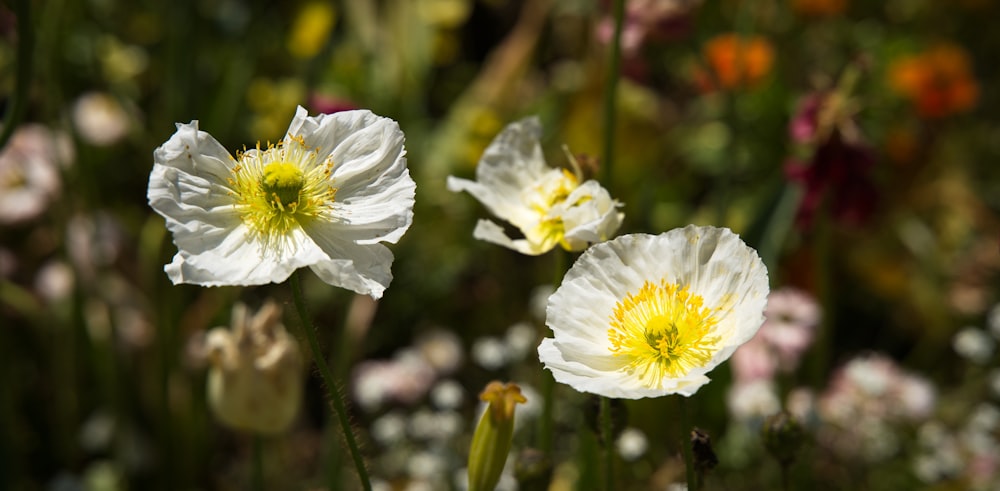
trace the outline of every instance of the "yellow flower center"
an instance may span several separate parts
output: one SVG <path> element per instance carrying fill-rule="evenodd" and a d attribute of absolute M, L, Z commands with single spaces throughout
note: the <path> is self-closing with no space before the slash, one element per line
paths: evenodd
<path fill-rule="evenodd" d="M 565 203 L 570 194 L 580 185 L 579 177 L 565 168 L 555 172 L 550 172 L 542 182 L 534 188 L 530 190 L 530 194 L 526 198 L 530 208 L 540 215 L 540 219 L 534 229 L 525 233 L 530 242 L 540 243 L 542 249 L 547 250 L 559 242 L 565 249 L 570 250 L 570 245 L 564 240 L 565 228 L 562 216 L 557 213 L 553 213 L 553 209 L 558 205 Z M 568 205 L 576 206 L 590 200 L 588 195 Z"/>
<path fill-rule="evenodd" d="M 239 153 L 228 180 L 235 200 L 235 206 L 254 238 L 262 243 L 265 249 L 272 249 L 280 255 L 285 244 L 295 244 L 285 240 L 289 233 L 311 220 L 328 216 L 334 202 L 336 191 L 329 180 L 334 165 L 332 160 L 318 161 L 318 149 L 307 147 L 302 137 L 294 137 L 287 141 L 269 146 L 262 151 L 259 143 L 255 150 Z"/>
<path fill-rule="evenodd" d="M 8 166 L 8 168 L 3 170 L 7 172 L 0 171 L 0 188 L 7 190 L 11 190 L 24 187 L 27 185 L 28 181 L 22 169 L 19 169 L 13 166 Z"/>
<path fill-rule="evenodd" d="M 272 201 L 272 205 L 280 207 L 287 206 L 296 206 L 304 183 L 303 173 L 295 164 L 284 162 L 275 162 L 267 165 L 264 169 L 262 188 Z"/>
<path fill-rule="evenodd" d="M 579 179 L 571 172 L 562 168 L 559 172 L 551 172 L 546 176 L 547 178 L 534 188 L 531 196 L 529 199 L 531 207 L 536 211 L 544 215 L 553 207 L 557 204 L 565 201 L 568 197 L 579 185 Z"/>
<path fill-rule="evenodd" d="M 683 376 L 695 368 L 705 366 L 712 358 L 721 337 L 713 334 L 718 321 L 713 310 L 703 306 L 703 297 L 690 293 L 689 287 L 663 281 L 658 285 L 646 281 L 636 294 L 629 294 L 615 306 L 608 335 L 611 345 L 610 350 L 614 355 L 626 358 L 625 369 L 630 373 L 634 373 L 651 388 L 660 388 L 664 378 L 677 378 Z"/>

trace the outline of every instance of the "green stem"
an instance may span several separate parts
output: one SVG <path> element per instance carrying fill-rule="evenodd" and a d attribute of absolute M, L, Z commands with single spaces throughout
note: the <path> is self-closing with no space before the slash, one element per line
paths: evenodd
<path fill-rule="evenodd" d="M 14 94 L 10 108 L 3 121 L 3 127 L 0 131 L 0 150 L 6 145 L 22 118 L 26 109 L 26 101 L 31 80 L 32 66 L 32 54 L 34 42 L 34 31 L 31 21 L 29 0 L 18 0 L 13 4 L 17 18 L 18 39 L 16 83 Z"/>
<path fill-rule="evenodd" d="M 331 357 L 328 357 L 328 363 L 332 366 L 333 374 L 338 380 L 344 378 L 351 363 L 355 345 L 355 341 L 349 333 L 349 323 L 351 306 L 349 301 L 338 334 L 332 337 L 334 343 L 330 347 Z M 344 457 L 342 448 L 337 440 L 336 432 L 328 421 L 324 433 L 327 443 L 329 454 L 327 461 L 326 478 L 329 489 L 339 489 L 343 471 L 340 464 Z"/>
<path fill-rule="evenodd" d="M 542 370 L 542 386 L 543 404 L 539 427 L 538 441 L 540 450 L 547 455 L 551 455 L 554 430 L 554 403 L 555 381 L 551 373 Z M 558 288 L 566 271 L 566 258 L 567 254 L 562 248 L 557 248 L 553 251 L 554 261 L 554 271 L 553 284 L 554 288 Z"/>
<path fill-rule="evenodd" d="M 606 89 L 604 94 L 603 161 L 601 167 L 601 181 L 607 189 L 611 192 L 613 176 L 612 171 L 615 141 L 616 115 L 616 102 L 617 90 L 621 61 L 621 36 L 623 25 L 625 0 L 615 0 L 614 11 L 614 34 L 612 39 L 609 68 L 608 66 Z"/>
<path fill-rule="evenodd" d="M 171 362 L 178 352 L 173 351 L 176 321 L 173 315 L 174 311 L 165 306 L 170 305 L 177 305 L 177 302 L 164 301 L 164 296 L 152 297 L 159 298 L 156 309 L 159 322 L 158 337 L 160 342 L 156 343 L 159 349 L 158 372 L 158 388 L 160 403 L 158 408 L 160 448 L 162 455 L 162 474 L 164 489 L 175 489 L 177 477 L 177 459 L 174 453 L 175 426 L 171 412 L 170 382 L 172 366 Z M 85 337 L 85 327 L 81 321 L 78 328 Z M 82 313 L 82 292 L 81 291 L 78 302 Z M 172 295 L 170 300 L 176 300 Z"/>
<path fill-rule="evenodd" d="M 542 370 L 542 390 L 543 400 L 542 413 L 540 419 L 538 441 L 539 449 L 545 454 L 550 456 L 552 454 L 553 440 L 552 436 L 554 425 L 554 398 L 555 380 L 549 371 Z"/>
<path fill-rule="evenodd" d="M 258 434 L 254 434 L 252 437 L 252 489 L 255 491 L 262 491 L 265 489 L 264 482 L 264 475 L 262 449 L 262 437 Z"/>
<path fill-rule="evenodd" d="M 367 491 L 372 489 L 363 458 L 360 453 L 347 412 L 346 405 L 333 375 L 324 357 L 308 314 L 301 290 L 301 285 L 298 271 L 290 277 L 294 303 L 300 319 L 300 326 L 312 352 L 314 361 L 326 387 L 329 401 L 340 424 L 343 435 L 349 449 L 362 485 L 363 489 Z"/>
<path fill-rule="evenodd" d="M 681 444 L 685 463 L 687 487 L 689 491 L 695 491 L 699 489 L 695 472 L 690 434 L 691 426 L 688 414 L 687 401 L 686 397 L 677 395 L 681 424 Z"/>
<path fill-rule="evenodd" d="M 601 396 L 600 401 L 601 432 L 604 449 L 605 484 L 603 488 L 607 491 L 611 491 L 615 489 L 614 484 L 614 446 L 610 398 Z"/>

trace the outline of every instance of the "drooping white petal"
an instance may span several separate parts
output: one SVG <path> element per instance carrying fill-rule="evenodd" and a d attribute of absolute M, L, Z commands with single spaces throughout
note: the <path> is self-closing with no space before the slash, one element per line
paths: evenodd
<path fill-rule="evenodd" d="M 485 150 L 476 168 L 476 181 L 480 186 L 468 186 L 468 180 L 464 183 L 449 180 L 449 189 L 453 191 L 467 190 L 483 203 L 498 218 L 517 223 L 519 217 L 512 213 L 524 207 L 519 198 L 522 191 L 536 184 L 540 176 L 549 170 L 545 162 L 540 143 L 541 125 L 538 117 L 529 117 L 509 125 L 496 137 Z"/>
<path fill-rule="evenodd" d="M 393 279 L 390 267 L 394 257 L 386 246 L 379 244 L 371 244 L 361 245 L 337 236 L 338 227 L 330 224 L 309 226 L 308 231 L 311 238 L 325 254 L 325 259 L 313 262 L 310 267 L 324 282 L 370 296 L 376 299 L 380 298 Z"/>
<path fill-rule="evenodd" d="M 482 240 L 515 250 L 527 255 L 539 255 L 545 252 L 538 244 L 530 242 L 524 239 L 512 239 L 506 234 L 501 226 L 489 220 L 482 219 L 478 221 L 473 233 L 473 237 L 479 240 Z"/>

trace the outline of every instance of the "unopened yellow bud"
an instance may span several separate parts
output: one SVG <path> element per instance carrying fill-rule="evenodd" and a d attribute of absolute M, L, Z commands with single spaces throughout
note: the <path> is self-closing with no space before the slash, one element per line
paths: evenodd
<path fill-rule="evenodd" d="M 281 324 L 281 308 L 270 300 L 253 316 L 249 318 L 247 306 L 238 303 L 233 309 L 230 329 L 219 327 L 210 331 L 206 339 L 207 350 L 211 364 L 208 377 L 208 400 L 214 414 L 220 422 L 235 429 L 265 434 L 279 433 L 286 430 L 297 414 L 302 396 L 302 374 L 303 362 L 298 345 Z"/>
<path fill-rule="evenodd" d="M 520 387 L 513 383 L 504 384 L 497 381 L 489 383 L 480 395 L 480 399 L 489 403 L 474 433 L 470 450 L 468 467 L 469 491 L 492 491 L 498 482 L 510 451 L 514 425 L 514 415 L 516 404 L 527 402 L 526 398 L 522 395 Z"/>

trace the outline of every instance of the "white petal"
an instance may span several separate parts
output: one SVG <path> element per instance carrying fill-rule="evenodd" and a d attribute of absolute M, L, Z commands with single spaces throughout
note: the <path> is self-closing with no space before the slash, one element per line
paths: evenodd
<path fill-rule="evenodd" d="M 302 137 L 306 145 L 318 149 L 319 156 L 324 157 L 330 155 L 335 147 L 349 135 L 353 134 L 383 118 L 367 110 L 360 110 L 346 111 L 330 114 L 320 114 L 314 117 L 308 116 L 308 111 L 299 105 L 288 129 L 286 139 L 293 137 Z"/>
<path fill-rule="evenodd" d="M 764 320 L 763 314 L 769 290 L 767 270 L 757 253 L 741 241 L 739 236 L 724 228 L 689 226 L 682 230 L 688 246 L 684 253 L 699 258 L 687 272 L 683 279 L 690 284 L 692 289 L 704 298 L 705 305 L 722 307 L 725 314 L 720 320 L 718 328 L 724 336 L 724 342 L 729 346 L 739 346 L 754 336 Z"/>
<path fill-rule="evenodd" d="M 412 224 L 413 214 L 415 183 L 404 173 L 404 178 L 385 184 L 381 195 L 359 196 L 342 202 L 338 201 L 335 206 L 337 220 L 350 228 L 351 239 L 363 244 L 371 244 L 379 242 L 396 243 Z"/>
<path fill-rule="evenodd" d="M 412 223 L 415 191 L 415 184 L 408 172 L 405 158 L 399 158 L 394 164 L 369 182 L 364 182 L 368 177 L 361 175 L 352 176 L 349 180 L 341 180 L 335 168 L 334 183 L 338 188 L 336 199 L 337 218 L 353 226 L 359 234 L 355 239 L 365 243 L 385 242 L 396 243 Z"/>
<path fill-rule="evenodd" d="M 247 228 L 241 224 L 226 234 L 213 236 L 213 241 L 204 243 L 202 249 L 182 248 L 164 269 L 174 283 L 188 283 L 206 286 L 240 285 L 244 286 L 283 282 L 294 270 L 311 264 L 326 257 L 298 228 L 290 232 L 282 248 L 284 255 L 278 257 L 274 248 L 263 249 L 258 241 L 248 240 Z"/>
<path fill-rule="evenodd" d="M 175 168 L 188 174 L 198 175 L 210 179 L 214 182 L 224 184 L 230 175 L 230 170 L 234 161 L 226 149 L 208 133 L 198 129 L 198 121 L 194 120 L 189 124 L 178 123 L 176 132 L 162 145 L 154 151 L 154 163 Z"/>
<path fill-rule="evenodd" d="M 522 253 L 528 255 L 539 255 L 547 251 L 524 239 L 519 239 L 515 240 L 508 237 L 501 226 L 489 220 L 482 219 L 478 221 L 473 233 L 474 238 L 496 244 Z"/>
<path fill-rule="evenodd" d="M 373 194 L 370 184 L 407 178 L 404 142 L 404 135 L 396 122 L 390 119 L 375 116 L 366 127 L 350 128 L 351 133 L 347 133 L 347 129 L 332 125 L 340 139 L 329 154 L 334 160 L 333 181 L 338 190 L 351 197 L 360 194 Z M 347 113 L 334 113 L 334 117 L 341 115 Z"/>
<path fill-rule="evenodd" d="M 311 239 L 324 253 L 325 258 L 310 265 L 311 269 L 326 283 L 351 290 L 361 294 L 366 294 L 376 299 L 380 298 L 392 279 L 391 266 L 394 258 L 392 252 L 386 247 L 380 244 L 358 244 L 339 234 L 349 229 L 330 223 L 313 224 L 306 228 Z"/>
<path fill-rule="evenodd" d="M 353 227 L 352 239 L 362 243 L 397 242 L 412 222 L 412 210 L 414 203 L 415 185 L 406 166 L 404 135 L 395 121 L 375 115 L 367 110 L 347 111 L 310 117 L 300 106 L 289 128 L 289 137 L 302 136 L 307 146 L 317 147 L 322 159 L 331 158 L 334 164 L 331 180 L 336 190 L 337 218 Z"/>
<path fill-rule="evenodd" d="M 566 202 L 573 203 L 585 198 L 591 198 L 562 212 L 565 229 L 565 239 L 571 243 L 582 243 L 581 250 L 590 244 L 608 240 L 619 228 L 625 215 L 617 211 L 621 204 L 611 199 L 607 191 L 595 181 L 586 181 L 567 197 Z"/>
<path fill-rule="evenodd" d="M 546 369 L 550 370 L 557 381 L 569 385 L 579 391 L 614 398 L 636 399 L 648 397 L 657 397 L 670 394 L 689 396 L 695 393 L 699 387 L 709 382 L 706 376 L 689 377 L 664 381 L 664 386 L 660 388 L 650 388 L 622 370 L 608 368 L 603 370 L 595 368 L 596 363 L 592 360 L 580 361 L 573 357 L 571 352 L 551 338 L 545 338 L 538 348 L 539 357 Z"/>
<path fill-rule="evenodd" d="M 382 174 L 388 172 L 391 166 L 401 164 L 405 168 L 404 136 L 397 123 L 391 119 L 375 115 L 367 110 L 346 111 L 310 117 L 305 109 L 300 106 L 290 125 L 286 139 L 302 137 L 307 147 L 316 148 L 321 160 L 332 157 L 337 188 L 351 195 L 358 189 L 352 188 L 352 178 L 361 175 L 360 184 L 371 183 Z"/>
<path fill-rule="evenodd" d="M 489 145 L 477 165 L 475 181 L 449 177 L 447 183 L 448 189 L 454 192 L 467 191 L 485 206 L 495 216 L 521 227 L 527 217 L 532 213 L 521 199 L 522 191 L 533 186 L 549 169 L 545 162 L 540 143 L 541 127 L 538 118 L 531 117 L 508 125 Z"/>

